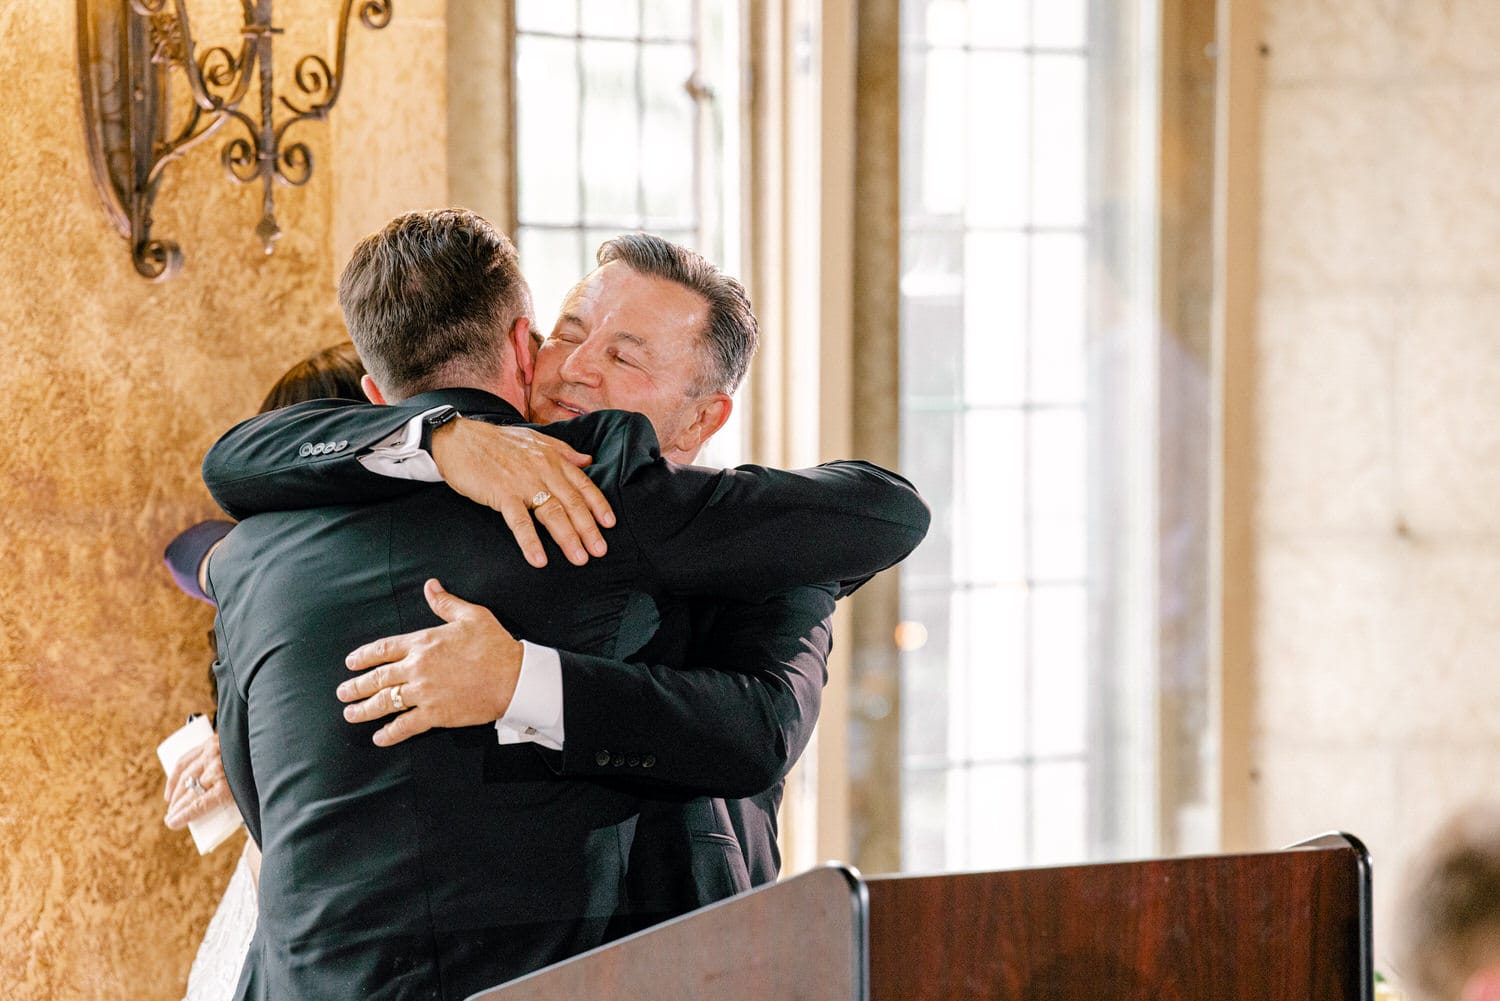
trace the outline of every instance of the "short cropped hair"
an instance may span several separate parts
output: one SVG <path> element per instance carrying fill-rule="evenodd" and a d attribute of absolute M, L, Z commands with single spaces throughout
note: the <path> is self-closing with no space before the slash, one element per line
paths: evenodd
<path fill-rule="evenodd" d="M 1469 807 L 1442 826 L 1410 869 L 1398 919 L 1397 972 L 1422 1001 L 1457 1001 L 1468 977 L 1484 968 L 1500 964 L 1500 804 Z"/>
<path fill-rule="evenodd" d="M 505 335 L 517 319 L 532 316 L 530 291 L 520 271 L 516 249 L 510 240 L 475 213 L 458 208 L 405 213 L 359 243 L 339 280 L 338 297 L 351 337 L 374 381 L 395 400 L 449 385 L 459 373 L 487 377 L 497 372 L 507 355 Z"/>
<path fill-rule="evenodd" d="M 601 266 L 617 260 L 640 274 L 667 279 L 700 295 L 708 305 L 707 323 L 700 335 L 700 370 L 691 391 L 698 395 L 714 392 L 732 393 L 742 381 L 758 345 L 758 324 L 744 286 L 695 251 L 648 233 L 638 232 L 620 235 L 604 242 L 597 251 L 597 262 Z"/>

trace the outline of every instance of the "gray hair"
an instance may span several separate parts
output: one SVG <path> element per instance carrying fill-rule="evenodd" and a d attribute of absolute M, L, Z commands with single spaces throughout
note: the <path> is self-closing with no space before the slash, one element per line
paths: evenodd
<path fill-rule="evenodd" d="M 618 236 L 604 242 L 598 249 L 597 261 L 600 266 L 617 260 L 641 274 L 667 279 L 700 295 L 708 305 L 707 322 L 699 337 L 703 356 L 698 377 L 692 390 L 696 395 L 714 392 L 732 393 L 743 379 L 758 344 L 758 323 L 743 285 L 696 252 L 652 234 L 637 232 Z"/>

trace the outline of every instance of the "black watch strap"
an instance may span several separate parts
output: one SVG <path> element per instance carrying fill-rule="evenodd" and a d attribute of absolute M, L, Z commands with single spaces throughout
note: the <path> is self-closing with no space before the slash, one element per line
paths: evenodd
<path fill-rule="evenodd" d="M 458 419 L 461 415 L 455 408 L 448 406 L 435 411 L 423 417 L 420 444 L 420 448 L 431 456 L 432 437 L 435 431 L 439 428 L 450 422 Z"/>

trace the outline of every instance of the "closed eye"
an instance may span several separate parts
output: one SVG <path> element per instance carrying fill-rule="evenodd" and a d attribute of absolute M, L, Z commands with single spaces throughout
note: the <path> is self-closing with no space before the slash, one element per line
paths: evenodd
<path fill-rule="evenodd" d="M 575 344 L 580 343 L 584 340 L 583 325 L 580 318 L 571 314 L 565 314 L 559 317 L 556 324 L 547 341 L 558 341 Z"/>
<path fill-rule="evenodd" d="M 645 370 L 645 363 L 654 356 L 645 340 L 636 334 L 622 331 L 617 333 L 611 352 L 615 360 L 630 367 Z M 627 353 L 622 354 L 622 346 Z"/>

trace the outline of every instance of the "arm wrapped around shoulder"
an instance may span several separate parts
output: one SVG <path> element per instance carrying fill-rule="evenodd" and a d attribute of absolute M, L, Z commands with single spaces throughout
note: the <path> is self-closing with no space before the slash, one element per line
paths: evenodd
<path fill-rule="evenodd" d="M 382 406 L 338 400 L 317 400 L 276 410 L 245 420 L 224 434 L 207 452 L 201 469 L 210 494 L 225 512 L 238 519 L 266 511 L 300 509 L 332 504 L 361 503 L 409 494 L 426 486 L 424 482 L 380 475 L 365 469 L 358 458 L 382 440 L 400 432 L 410 419 L 423 411 L 423 404 Z"/>
<path fill-rule="evenodd" d="M 924 539 L 930 527 L 931 511 L 914 486 L 903 477 L 872 463 L 859 460 L 843 460 L 823 464 L 807 471 L 825 485 L 837 485 L 868 506 L 858 513 L 872 526 L 872 538 L 865 540 L 849 540 L 856 557 L 862 551 L 876 567 L 865 574 L 840 577 L 837 597 L 843 597 L 851 593 L 880 571 L 895 565 L 907 558 Z"/>
<path fill-rule="evenodd" d="M 847 595 L 877 573 L 905 559 L 924 538 L 930 522 L 930 510 L 912 485 L 900 476 L 871 463 L 848 460 L 790 472 L 751 465 L 716 471 L 657 462 L 627 483 L 622 493 L 631 510 L 619 512 L 621 524 L 638 535 L 644 551 L 669 588 L 684 593 L 705 593 L 756 601 L 784 588 L 807 584 L 832 585 L 839 596 Z"/>

